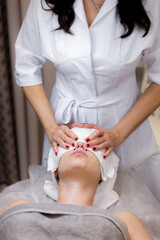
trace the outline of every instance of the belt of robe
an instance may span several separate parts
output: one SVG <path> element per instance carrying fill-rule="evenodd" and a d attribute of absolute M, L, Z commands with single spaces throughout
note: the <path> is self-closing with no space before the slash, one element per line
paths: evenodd
<path fill-rule="evenodd" d="M 86 108 L 91 109 L 95 109 L 99 108 L 112 106 L 121 102 L 123 102 L 129 99 L 134 97 L 134 98 L 141 94 L 134 82 L 131 83 L 133 84 L 127 83 L 126 83 L 120 87 L 111 91 L 111 92 L 106 93 L 97 97 L 93 97 L 83 101 L 80 101 L 76 99 L 73 99 L 70 95 L 69 97 L 67 96 L 63 98 L 59 97 L 58 103 L 55 107 L 55 115 L 56 119 L 59 124 L 67 124 L 73 121 L 74 119 L 74 122 L 80 122 L 85 123 L 86 121 Z M 89 111 L 91 112 L 88 114 L 91 114 L 90 119 L 93 119 L 93 122 L 96 122 L 95 116 L 94 112 Z M 121 92 L 120 88 L 122 87 L 125 88 L 125 94 L 120 94 Z M 124 93 L 124 89 L 123 90 Z"/>
<path fill-rule="evenodd" d="M 65 124 L 70 123 L 73 118 L 75 122 L 86 122 L 86 116 L 84 110 L 84 108 L 95 108 L 102 107 L 108 105 L 107 103 L 101 102 L 99 98 L 98 97 L 94 97 L 83 101 L 79 101 L 75 99 L 69 98 L 60 98 L 58 102 L 58 106 L 56 108 L 55 116 L 58 123 L 61 124 Z"/>
<path fill-rule="evenodd" d="M 102 107 L 110 106 L 116 104 L 117 100 L 116 102 L 114 98 L 114 101 L 110 100 L 111 101 L 106 101 L 106 97 L 105 96 L 101 97 L 95 97 L 88 99 L 84 101 L 79 101 L 75 99 L 69 98 L 60 98 L 58 102 L 58 104 L 56 108 L 55 115 L 56 119 L 59 124 L 66 124 L 70 123 L 74 118 L 74 122 L 80 122 L 84 123 L 86 122 L 86 118 L 85 109 L 88 108 L 96 109 Z M 94 120 L 94 113 L 93 115 L 93 119 L 92 117 L 90 118 Z"/>

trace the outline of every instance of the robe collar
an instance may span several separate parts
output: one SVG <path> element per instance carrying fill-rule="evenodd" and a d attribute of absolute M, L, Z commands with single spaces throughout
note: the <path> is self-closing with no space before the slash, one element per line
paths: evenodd
<path fill-rule="evenodd" d="M 117 5 L 117 0 L 105 0 L 99 12 L 89 28 L 90 28 L 97 22 L 112 9 Z M 74 7 L 75 14 L 79 17 L 82 22 L 88 26 L 88 25 L 85 12 L 84 9 L 83 0 L 75 0 L 73 7 Z"/>

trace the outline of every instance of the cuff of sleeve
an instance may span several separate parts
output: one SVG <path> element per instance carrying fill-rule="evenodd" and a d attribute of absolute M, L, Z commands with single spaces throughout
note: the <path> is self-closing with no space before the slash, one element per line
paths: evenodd
<path fill-rule="evenodd" d="M 17 85 L 22 87 L 27 86 L 31 86 L 41 84 L 43 84 L 42 77 L 40 76 L 35 76 L 31 75 L 27 76 L 21 76 L 17 73 L 15 71 L 15 76 Z"/>
<path fill-rule="evenodd" d="M 148 80 L 150 83 L 154 82 L 152 83 L 156 83 L 160 85 L 160 74 L 158 71 L 157 73 L 155 72 L 153 73 L 148 73 Z"/>

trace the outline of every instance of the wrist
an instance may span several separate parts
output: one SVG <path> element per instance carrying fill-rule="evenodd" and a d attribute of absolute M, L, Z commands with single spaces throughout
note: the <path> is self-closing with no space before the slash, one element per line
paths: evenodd
<path fill-rule="evenodd" d="M 55 123 L 46 127 L 44 127 L 44 129 L 49 139 L 50 141 L 51 139 L 51 138 L 53 135 L 56 129 L 59 125 L 58 123 Z"/>
<path fill-rule="evenodd" d="M 114 130 L 116 133 L 118 139 L 119 139 L 118 143 L 119 142 L 118 146 L 125 141 L 126 138 L 125 137 L 123 133 L 123 131 L 121 131 L 121 130 L 117 125 L 116 127 L 115 125 Z"/>

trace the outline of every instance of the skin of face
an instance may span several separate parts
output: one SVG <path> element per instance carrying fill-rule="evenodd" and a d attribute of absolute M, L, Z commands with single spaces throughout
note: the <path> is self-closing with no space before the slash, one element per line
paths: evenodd
<path fill-rule="evenodd" d="M 96 187 L 101 179 L 101 175 L 100 166 L 99 162 L 97 158 L 94 154 L 84 147 L 83 143 L 78 143 L 76 148 L 73 150 L 68 151 L 64 154 L 60 160 L 58 168 L 57 173 L 59 177 L 59 180 L 71 185 L 72 183 L 77 184 L 75 183 L 79 184 L 83 187 L 91 186 L 92 185 L 96 185 Z"/>

